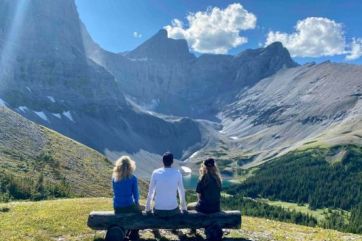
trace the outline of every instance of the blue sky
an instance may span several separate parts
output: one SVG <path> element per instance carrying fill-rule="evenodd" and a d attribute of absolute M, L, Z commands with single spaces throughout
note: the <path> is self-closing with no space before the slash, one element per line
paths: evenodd
<path fill-rule="evenodd" d="M 133 49 L 164 27 L 169 26 L 169 35 L 174 38 L 185 38 L 188 42 L 191 50 L 197 53 L 225 53 L 236 54 L 244 49 L 260 47 L 274 41 L 281 41 L 290 51 L 296 60 L 300 63 L 314 61 L 319 62 L 327 60 L 350 63 L 362 64 L 362 1 L 358 0 L 345 1 L 341 0 L 299 0 L 248 0 L 240 1 L 218 0 L 93 0 L 76 0 L 80 17 L 87 27 L 92 37 L 104 48 L 113 52 L 121 52 Z M 297 31 L 295 28 L 299 20 L 299 27 Z M 189 21 L 186 16 L 194 20 Z"/>

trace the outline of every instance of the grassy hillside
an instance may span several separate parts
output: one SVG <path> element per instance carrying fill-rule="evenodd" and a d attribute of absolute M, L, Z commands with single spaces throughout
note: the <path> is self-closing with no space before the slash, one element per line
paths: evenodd
<path fill-rule="evenodd" d="M 103 155 L 79 143 L 51 130 L 27 120 L 16 113 L 4 107 L 0 107 L 0 202 L 15 199 L 41 199 L 55 197 L 60 197 L 107 196 L 111 193 L 110 180 L 112 165 Z"/>
<path fill-rule="evenodd" d="M 0 209 L 9 210 L 5 212 L 0 212 L 0 240 L 6 240 L 10 241 L 21 240 L 35 240 L 39 241 L 52 240 L 102 240 L 104 233 L 98 232 L 95 237 L 95 232 L 87 228 L 86 223 L 89 212 L 93 210 L 111 210 L 111 199 L 101 198 L 89 198 L 85 199 L 70 199 L 34 202 L 14 202 L 6 204 L 0 204 Z M 336 231 L 313 228 L 263 219 L 259 218 L 243 217 L 242 229 L 233 231 L 223 240 L 236 241 L 283 241 L 287 240 L 294 241 L 357 241 L 362 240 L 362 236 L 350 234 L 342 233 Z M 180 238 L 168 232 L 161 232 L 166 240 L 178 240 Z M 142 240 L 154 240 L 153 235 L 147 231 L 142 233 Z M 182 239 L 191 241 L 202 240 L 203 233 L 199 232 L 201 237 L 187 236 Z"/>

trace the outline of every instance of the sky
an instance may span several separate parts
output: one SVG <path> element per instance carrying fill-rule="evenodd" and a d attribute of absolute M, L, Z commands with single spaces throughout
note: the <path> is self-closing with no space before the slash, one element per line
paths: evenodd
<path fill-rule="evenodd" d="M 356 0 L 215 0 L 76 0 L 80 18 L 85 24 L 93 39 L 104 48 L 113 52 L 122 52 L 134 49 L 163 28 L 167 29 L 169 37 L 177 39 L 183 38 L 187 40 L 190 50 L 196 54 L 210 53 L 217 54 L 237 54 L 245 49 L 263 47 L 275 41 L 280 41 L 289 51 L 294 59 L 299 63 L 312 62 L 322 62 L 328 60 L 347 63 L 362 64 L 362 0 Z"/>

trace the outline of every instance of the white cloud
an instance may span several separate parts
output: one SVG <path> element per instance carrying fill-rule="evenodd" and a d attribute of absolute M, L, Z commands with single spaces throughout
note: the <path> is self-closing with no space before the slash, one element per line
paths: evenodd
<path fill-rule="evenodd" d="M 227 53 L 229 49 L 239 46 L 247 42 L 247 38 L 239 35 L 241 30 L 255 29 L 257 19 L 255 15 L 249 12 L 239 3 L 229 4 L 224 10 L 217 7 L 209 8 L 203 12 L 189 13 L 186 18 L 188 22 L 186 27 L 183 22 L 177 19 L 173 20 L 171 25 L 165 26 L 166 29 L 170 38 L 179 39 L 186 39 L 190 47 L 195 51 L 203 53 L 209 53 L 222 54 Z"/>
<path fill-rule="evenodd" d="M 296 32 L 290 34 L 279 32 L 269 32 L 267 37 L 266 44 L 267 45 L 273 42 L 278 41 L 282 42 L 288 49 L 293 57 L 310 57 L 331 56 L 345 54 L 346 43 L 342 24 L 336 22 L 328 18 L 316 17 L 308 17 L 308 18 L 298 21 L 295 27 Z"/>
<path fill-rule="evenodd" d="M 142 34 L 138 32 L 134 31 L 136 32 L 133 32 L 133 37 L 136 38 L 141 38 L 142 36 Z"/>
<path fill-rule="evenodd" d="M 362 55 L 362 38 L 353 38 L 350 49 L 349 53 L 346 57 L 347 60 L 354 60 L 360 58 Z"/>

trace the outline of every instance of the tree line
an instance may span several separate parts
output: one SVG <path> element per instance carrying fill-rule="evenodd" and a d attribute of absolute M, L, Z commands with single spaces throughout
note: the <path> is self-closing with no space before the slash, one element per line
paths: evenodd
<path fill-rule="evenodd" d="M 232 195 L 241 195 L 253 198 L 267 198 L 271 200 L 278 200 L 302 204 L 309 204 L 310 209 L 325 208 L 347 210 L 352 214 L 347 218 L 337 212 L 328 215 L 325 222 L 322 226 L 350 232 L 361 233 L 362 226 L 361 225 L 362 216 L 361 212 L 362 200 L 362 148 L 354 145 L 340 146 L 328 149 L 319 148 L 293 152 L 262 165 L 254 174 L 254 175 L 241 184 L 228 188 L 228 193 Z M 346 154 L 341 158 L 337 158 L 340 151 L 346 151 Z"/>
<path fill-rule="evenodd" d="M 14 200 L 39 200 L 68 197 L 71 197 L 70 187 L 66 180 L 64 179 L 57 183 L 45 179 L 43 174 L 39 174 L 36 178 L 15 176 L 15 175 L 8 173 L 4 171 L 0 171 L 0 202 L 8 202 Z"/>

